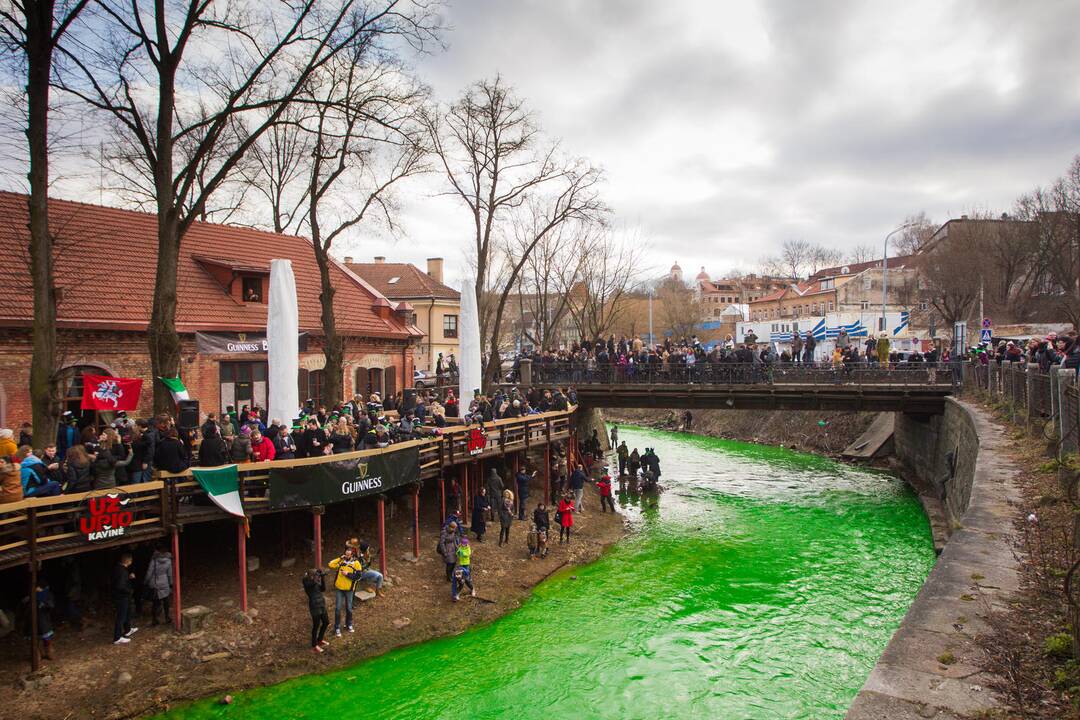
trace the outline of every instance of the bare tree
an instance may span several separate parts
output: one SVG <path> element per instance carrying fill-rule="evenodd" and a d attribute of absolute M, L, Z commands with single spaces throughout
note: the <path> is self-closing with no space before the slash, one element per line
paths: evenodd
<path fill-rule="evenodd" d="M 522 336 L 538 348 L 551 347 L 570 312 L 569 296 L 565 288 L 574 288 L 581 278 L 581 270 L 585 255 L 577 250 L 585 241 L 586 230 L 579 224 L 563 224 L 541 240 L 527 257 L 519 277 L 517 296 Z M 515 222 L 514 243 L 520 246 L 530 240 L 531 225 L 519 222 Z"/>
<path fill-rule="evenodd" d="M 759 262 L 759 273 L 765 277 L 787 277 L 794 278 L 798 276 L 789 274 L 789 268 L 786 268 L 783 260 L 778 256 L 763 256 Z"/>
<path fill-rule="evenodd" d="M 869 245 L 861 244 L 850 250 L 847 256 L 847 262 L 854 264 L 868 262 L 878 259 L 880 251 Z"/>
<path fill-rule="evenodd" d="M 924 211 L 905 217 L 901 224 L 909 226 L 892 238 L 892 244 L 894 253 L 899 256 L 905 256 L 918 254 L 934 234 L 937 228 L 937 224 L 930 220 Z"/>
<path fill-rule="evenodd" d="M 482 348 L 497 334 L 491 324 L 494 320 L 496 299 L 489 291 L 488 274 L 496 260 L 498 236 L 508 237 L 512 213 L 537 192 L 546 192 L 549 185 L 566 186 L 580 169 L 559 159 L 557 143 L 545 143 L 533 117 L 511 88 L 498 76 L 473 83 L 446 112 L 430 116 L 429 130 L 434 148 L 447 178 L 450 194 L 459 198 L 467 207 L 474 226 L 473 256 Z"/>
<path fill-rule="evenodd" d="M 811 244 L 804 240 L 796 239 L 789 239 L 782 242 L 780 261 L 785 273 L 788 277 L 797 278 L 802 276 L 810 261 L 812 250 Z"/>
<path fill-rule="evenodd" d="M 819 244 L 814 244 L 809 247 L 807 261 L 808 270 L 810 275 L 814 275 L 821 270 L 840 265 L 844 260 L 842 251 Z"/>
<path fill-rule="evenodd" d="M 224 3 L 211 0 L 194 0 L 183 5 L 122 0 L 96 0 L 97 17 L 79 28 L 80 45 L 63 53 L 72 71 L 63 77 L 63 88 L 113 119 L 121 161 L 129 167 L 128 177 L 143 178 L 134 189 L 144 188 L 158 215 L 156 287 L 147 336 L 153 376 L 176 376 L 180 363 L 180 339 L 176 330 L 177 268 L 181 240 L 193 222 L 202 216 L 213 194 L 232 176 L 255 142 L 281 119 L 286 110 L 308 86 L 312 76 L 342 52 L 364 43 L 375 46 L 406 42 L 420 47 L 437 33 L 427 0 L 302 0 L 289 4 L 262 5 L 253 0 Z M 173 405 L 166 387 L 154 383 L 154 410 L 166 411 Z"/>
<path fill-rule="evenodd" d="M 326 360 L 323 399 L 328 406 L 341 402 L 345 340 L 337 330 L 331 252 L 334 242 L 373 216 L 392 231 L 397 227 L 396 210 L 391 191 L 399 181 L 423 171 L 425 152 L 423 127 L 418 118 L 427 92 L 403 73 L 399 63 L 382 53 L 379 58 L 369 56 L 374 48 L 362 42 L 329 62 L 309 80 L 309 88 L 299 95 L 292 111 L 262 137 L 253 153 L 260 171 L 254 179 L 270 208 L 275 232 L 308 232 L 320 275 L 320 296 L 323 349 Z"/>
<path fill-rule="evenodd" d="M 38 448 L 55 441 L 60 410 L 57 382 L 57 298 L 54 274 L 55 251 L 54 236 L 50 231 L 48 205 L 49 163 L 49 125 L 50 93 L 54 70 L 54 55 L 68 29 L 88 5 L 88 0 L 61 0 L 58 8 L 56 0 L 11 0 L 0 6 L 0 44 L 26 78 L 25 95 L 27 109 L 25 131 L 28 148 L 28 166 L 29 268 L 33 286 L 32 352 L 29 389 L 32 417 L 34 446 Z"/>
<path fill-rule="evenodd" d="M 1035 276 L 1027 284 L 1035 292 L 1050 298 L 1053 309 L 1068 319 L 1080 331 L 1080 155 L 1074 157 L 1065 174 L 1048 187 L 1037 189 L 1019 199 L 1017 206 L 1019 218 L 1033 221 L 1037 238 L 1037 250 L 1035 264 Z"/>
<path fill-rule="evenodd" d="M 608 211 L 599 199 L 596 188 L 601 178 L 600 172 L 581 159 L 570 162 L 563 188 L 557 195 L 532 197 L 526 205 L 516 210 L 526 216 L 516 224 L 517 230 L 514 245 L 506 244 L 506 278 L 502 288 L 493 293 L 492 312 L 490 319 L 487 356 L 484 374 L 485 384 L 498 383 L 501 367 L 501 360 L 499 355 L 502 321 L 507 301 L 517 284 L 522 268 L 539 243 L 548 235 L 567 223 L 601 223 Z"/>
<path fill-rule="evenodd" d="M 469 87 L 458 101 L 443 113 L 432 115 L 428 123 L 431 140 L 449 184 L 449 194 L 458 197 L 468 209 L 474 228 L 473 260 L 482 346 L 489 349 L 484 377 L 489 382 L 498 379 L 501 324 L 507 298 L 516 286 L 521 269 L 538 241 L 565 221 L 601 216 L 605 212 L 594 191 L 601 173 L 580 159 L 561 157 L 557 143 L 544 141 L 535 122 L 522 102 L 498 75 L 492 80 L 482 80 Z M 488 276 L 498 259 L 498 237 L 508 237 L 514 212 L 526 212 L 526 224 L 533 228 L 529 239 L 516 244 L 507 263 L 507 282 L 493 292 Z M 544 198 L 540 204 L 530 203 L 537 198 Z"/>
<path fill-rule="evenodd" d="M 692 336 L 701 321 L 701 308 L 692 288 L 684 283 L 669 277 L 658 283 L 655 292 L 661 323 L 674 339 Z"/>
<path fill-rule="evenodd" d="M 985 273 L 987 264 L 978 233 L 962 228 L 955 232 L 950 232 L 947 242 L 936 244 L 919 257 L 917 266 L 923 280 L 925 300 L 933 306 L 944 323 L 948 325 L 961 320 L 967 320 L 975 309 L 975 304 L 979 296 L 982 277 Z"/>
<path fill-rule="evenodd" d="M 641 262 L 646 247 L 636 232 L 622 238 L 607 228 L 600 229 L 579 246 L 580 263 L 579 278 L 573 286 L 565 286 L 563 292 L 568 302 L 570 312 L 583 339 L 597 339 L 606 335 L 619 323 L 628 309 L 630 292 L 639 283 Z"/>

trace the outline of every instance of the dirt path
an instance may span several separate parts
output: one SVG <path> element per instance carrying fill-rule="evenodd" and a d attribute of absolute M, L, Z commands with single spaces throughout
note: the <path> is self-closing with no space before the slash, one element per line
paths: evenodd
<path fill-rule="evenodd" d="M 130 645 L 111 645 L 112 620 L 108 607 L 101 607 L 81 634 L 60 626 L 54 645 L 54 656 L 37 675 L 27 675 L 26 642 L 10 636 L 0 648 L 0 660 L 8 686 L 8 699 L 0 708 L 0 717 L 27 719 L 122 718 L 159 712 L 183 702 L 345 666 L 397 647 L 461 632 L 471 626 L 493 620 L 519 606 L 533 586 L 564 565 L 589 563 L 625 533 L 622 515 L 591 512 L 576 518 L 574 544 L 559 546 L 556 539 L 546 560 L 529 560 L 526 544 L 527 523 L 514 522 L 509 546 L 498 547 L 498 522 L 490 523 L 485 542 L 474 544 L 473 575 L 479 595 L 495 602 L 467 601 L 452 603 L 442 560 L 433 553 L 438 529 L 432 516 L 422 526 L 420 562 L 404 561 L 412 552 L 410 519 L 405 512 L 388 521 L 388 571 L 392 584 L 384 598 L 356 604 L 356 633 L 334 639 L 324 655 L 315 655 L 308 646 L 310 620 L 300 580 L 309 557 L 286 569 L 277 562 L 248 574 L 251 620 L 239 617 L 232 547 L 208 567 L 196 567 L 190 556 L 185 567 L 184 606 L 205 605 L 215 612 L 207 630 L 189 637 L 176 634 L 170 625 L 153 627 L 144 615 Z M 332 558 L 349 533 L 344 526 L 328 530 L 324 558 Z M 592 509 L 599 506 L 595 488 L 588 487 Z M 332 623 L 333 597 L 326 594 Z"/>

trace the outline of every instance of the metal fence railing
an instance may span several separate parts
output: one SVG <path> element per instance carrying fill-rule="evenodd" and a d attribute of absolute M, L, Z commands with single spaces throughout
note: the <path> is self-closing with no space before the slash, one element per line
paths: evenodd
<path fill-rule="evenodd" d="M 1015 422 L 1041 425 L 1048 436 L 1052 433 L 1060 440 L 1062 453 L 1075 453 L 1080 445 L 1080 390 L 1075 369 L 1052 367 L 1049 372 L 1042 372 L 1035 364 L 1007 363 L 998 364 L 992 361 L 986 365 L 966 363 L 963 367 L 963 377 L 959 391 L 964 394 L 981 396 L 995 404 Z"/>

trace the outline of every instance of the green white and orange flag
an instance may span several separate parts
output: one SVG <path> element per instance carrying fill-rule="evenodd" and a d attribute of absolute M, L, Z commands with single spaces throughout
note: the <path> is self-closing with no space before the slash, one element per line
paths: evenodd
<path fill-rule="evenodd" d="M 197 481 L 214 503 L 227 513 L 240 517 L 245 516 L 242 502 L 239 491 L 239 483 L 238 466 L 235 464 L 216 468 L 205 469 L 201 468 L 191 468 L 192 474 Z"/>
<path fill-rule="evenodd" d="M 162 382 L 170 391 L 175 402 L 182 400 L 186 400 L 190 399 L 187 389 L 179 377 L 172 378 L 158 377 Z"/>

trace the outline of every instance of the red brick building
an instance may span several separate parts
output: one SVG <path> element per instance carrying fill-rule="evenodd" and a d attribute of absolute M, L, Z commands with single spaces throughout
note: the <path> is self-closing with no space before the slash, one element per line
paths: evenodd
<path fill-rule="evenodd" d="M 322 351 L 318 269 L 308 239 L 230 226 L 194 222 L 182 241 L 179 262 L 177 326 L 182 342 L 181 378 L 204 413 L 255 402 L 265 407 L 267 398 L 267 361 L 265 338 L 270 261 L 283 258 L 292 260 L 299 304 L 300 348 L 300 398 L 321 401 L 325 361 Z M 53 199 L 50 203 L 50 227 L 56 238 L 56 281 L 58 297 L 59 354 L 66 408 L 79 414 L 82 372 L 144 379 L 138 413 L 149 414 L 152 402 L 151 373 L 146 334 L 154 293 L 157 218 L 152 214 Z M 341 264 L 332 267 L 338 330 L 345 338 L 344 392 L 394 392 L 411 385 L 414 347 L 424 334 L 410 322 L 414 310 L 405 302 L 392 302 Z M 29 381 L 31 346 L 32 291 L 29 270 L 27 196 L 0 192 L 0 426 L 12 427 L 30 418 Z"/>

